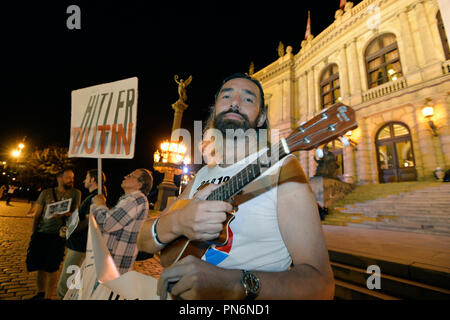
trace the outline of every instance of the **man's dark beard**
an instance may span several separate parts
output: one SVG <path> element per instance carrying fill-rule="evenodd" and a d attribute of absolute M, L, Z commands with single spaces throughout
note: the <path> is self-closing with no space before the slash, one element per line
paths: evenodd
<path fill-rule="evenodd" d="M 63 188 L 66 190 L 69 190 L 73 188 L 74 186 L 74 184 L 72 183 L 68 184 L 63 184 Z"/>
<path fill-rule="evenodd" d="M 230 129 L 234 130 L 241 129 L 245 132 L 251 128 L 256 129 L 256 121 L 252 124 L 248 119 L 247 115 L 243 114 L 238 111 L 228 110 L 230 111 L 224 111 L 215 116 L 213 123 L 213 127 L 221 131 L 224 136 L 226 136 L 226 129 Z M 229 113 L 233 113 L 241 116 L 243 120 L 229 119 L 224 117 Z"/>

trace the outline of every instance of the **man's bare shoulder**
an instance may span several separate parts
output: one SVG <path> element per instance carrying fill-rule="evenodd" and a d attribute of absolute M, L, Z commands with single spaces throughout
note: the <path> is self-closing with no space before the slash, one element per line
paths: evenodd
<path fill-rule="evenodd" d="M 297 157 L 293 156 L 288 156 L 284 161 L 280 170 L 278 182 L 279 185 L 283 184 L 287 182 L 294 182 L 304 184 L 308 184 L 309 182 Z"/>

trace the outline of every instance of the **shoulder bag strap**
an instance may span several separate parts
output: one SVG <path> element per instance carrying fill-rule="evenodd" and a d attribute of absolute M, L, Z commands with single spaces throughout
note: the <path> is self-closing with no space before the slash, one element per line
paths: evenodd
<path fill-rule="evenodd" d="M 52 188 L 52 192 L 54 199 L 55 202 L 59 201 L 58 200 L 56 195 L 55 188 Z"/>

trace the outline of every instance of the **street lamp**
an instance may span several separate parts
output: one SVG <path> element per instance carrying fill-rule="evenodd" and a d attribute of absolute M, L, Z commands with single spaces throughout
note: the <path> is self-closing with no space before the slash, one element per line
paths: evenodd
<path fill-rule="evenodd" d="M 12 156 L 16 158 L 18 158 L 20 155 L 20 150 L 16 150 L 18 149 L 12 151 Z"/>
<path fill-rule="evenodd" d="M 436 137 L 438 136 L 437 129 L 434 123 L 431 118 L 433 117 L 434 113 L 434 109 L 432 104 L 432 100 L 430 98 L 426 98 L 425 106 L 422 109 L 422 113 L 425 118 L 428 119 L 428 124 L 430 127 L 432 131 L 434 136 Z"/>
<path fill-rule="evenodd" d="M 164 174 L 164 180 L 157 188 L 164 191 L 159 192 L 157 202 L 155 206 L 156 210 L 160 210 L 164 208 L 168 197 L 174 195 L 177 188 L 173 181 L 175 175 L 179 175 L 184 173 L 185 169 L 190 162 L 190 157 L 185 155 L 187 150 L 186 146 L 179 142 L 169 141 L 166 140 L 160 144 L 160 148 L 154 153 L 154 162 L 153 166 L 155 170 Z M 185 180 L 184 176 L 181 183 Z"/>
<path fill-rule="evenodd" d="M 189 156 L 185 156 L 186 148 L 182 143 L 165 141 L 160 145 L 160 147 L 154 154 L 154 166 L 156 171 L 165 172 L 167 167 L 175 167 L 173 165 L 178 166 L 182 163 L 187 164 L 190 162 Z M 175 174 L 181 174 L 181 170 L 179 167 Z"/>

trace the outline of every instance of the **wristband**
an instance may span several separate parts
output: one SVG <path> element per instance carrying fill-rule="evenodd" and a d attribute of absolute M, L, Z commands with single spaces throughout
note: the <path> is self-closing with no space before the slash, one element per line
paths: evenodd
<path fill-rule="evenodd" d="M 157 218 L 154 222 L 152 226 L 152 234 L 154 242 L 159 246 L 161 246 L 161 247 L 166 245 L 165 243 L 161 242 L 158 236 L 156 229 L 157 224 L 159 220 L 159 218 Z"/>

